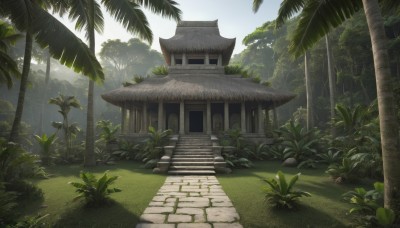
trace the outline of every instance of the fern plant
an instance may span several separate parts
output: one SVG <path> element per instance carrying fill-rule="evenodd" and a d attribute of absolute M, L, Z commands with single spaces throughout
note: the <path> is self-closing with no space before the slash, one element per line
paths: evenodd
<path fill-rule="evenodd" d="M 270 203 L 276 208 L 291 209 L 296 208 L 298 199 L 304 196 L 309 197 L 312 195 L 307 192 L 299 190 L 293 190 L 294 186 L 299 179 L 300 173 L 296 174 L 295 176 L 291 178 L 289 182 L 287 182 L 284 174 L 279 170 L 274 180 L 272 177 L 271 179 L 262 179 L 268 186 L 264 188 L 266 200 Z"/>
<path fill-rule="evenodd" d="M 56 134 L 51 134 L 53 135 L 48 136 L 44 133 L 42 136 L 36 135 L 34 135 L 36 141 L 37 141 L 41 148 L 40 154 L 40 158 L 42 162 L 42 164 L 46 165 L 50 165 L 52 162 L 53 157 L 52 154 L 51 146 L 54 144 L 57 139 Z"/>
<path fill-rule="evenodd" d="M 109 186 L 113 184 L 118 178 L 117 176 L 108 177 L 107 173 L 109 172 L 107 170 L 99 180 L 92 173 L 86 172 L 81 172 L 80 177 L 83 181 L 83 183 L 73 182 L 68 183 L 76 188 L 76 192 L 80 194 L 74 198 L 74 201 L 78 200 L 83 198 L 86 202 L 86 206 L 100 206 L 106 204 L 108 201 L 110 194 L 122 191 L 118 188 L 109 188 Z"/>

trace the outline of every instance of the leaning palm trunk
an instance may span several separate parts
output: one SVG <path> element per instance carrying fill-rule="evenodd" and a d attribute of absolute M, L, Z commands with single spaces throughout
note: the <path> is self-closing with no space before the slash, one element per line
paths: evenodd
<path fill-rule="evenodd" d="M 307 108 L 307 130 L 310 130 L 313 126 L 313 107 L 312 94 L 310 77 L 309 73 L 308 58 L 308 52 L 306 52 L 304 56 L 305 72 L 305 78 L 306 90 Z"/>
<path fill-rule="evenodd" d="M 94 152 L 94 97 L 94 82 L 91 80 L 89 80 L 88 96 L 87 113 L 86 141 L 86 145 L 84 159 L 84 167 L 97 165 L 96 164 Z M 88 25 L 89 41 L 90 50 L 95 54 L 95 44 L 94 13 L 94 4 L 93 0 L 91 0 L 89 6 L 88 21 Z"/>
<path fill-rule="evenodd" d="M 329 38 L 327 34 L 325 37 L 326 41 L 327 56 L 328 68 L 329 89 L 330 97 L 330 111 L 331 125 L 332 123 L 331 130 L 331 134 L 333 138 L 334 138 L 336 134 L 335 132 L 335 128 L 333 124 L 333 122 L 335 114 L 335 78 L 333 72 L 332 65 L 333 59 L 332 61 L 332 56 Z"/>
<path fill-rule="evenodd" d="M 374 63 L 376 79 L 380 125 L 380 129 L 382 149 L 383 166 L 385 189 L 384 203 L 386 208 L 390 208 L 400 213 L 400 167 L 399 163 L 400 159 L 399 142 L 399 138 L 394 101 L 392 82 L 389 63 L 390 63 L 387 48 L 387 39 L 385 35 L 383 20 L 378 2 L 378 0 L 362 0 L 369 29 L 371 38 L 374 59 Z"/>
<path fill-rule="evenodd" d="M 26 91 L 30 67 L 32 52 L 32 42 L 33 44 L 32 34 L 28 31 L 26 32 L 25 51 L 24 56 L 23 69 L 21 77 L 20 88 L 18 97 L 18 101 L 15 115 L 12 127 L 9 138 L 9 141 L 13 142 L 17 142 L 19 137 L 19 130 L 23 112 L 25 95 Z"/>

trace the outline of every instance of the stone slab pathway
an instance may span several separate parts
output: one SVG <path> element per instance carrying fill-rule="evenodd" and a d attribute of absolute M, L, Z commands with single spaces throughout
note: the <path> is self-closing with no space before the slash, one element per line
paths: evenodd
<path fill-rule="evenodd" d="M 168 176 L 164 184 L 159 190 L 141 216 L 140 222 L 135 228 L 244 228 L 239 222 L 240 218 L 230 199 L 225 193 L 215 176 Z"/>

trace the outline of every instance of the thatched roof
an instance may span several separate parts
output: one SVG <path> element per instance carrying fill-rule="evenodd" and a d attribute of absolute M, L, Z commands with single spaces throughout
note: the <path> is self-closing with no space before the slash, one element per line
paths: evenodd
<path fill-rule="evenodd" d="M 159 38 L 159 40 L 162 51 L 168 65 L 170 64 L 171 53 L 203 53 L 207 52 L 211 54 L 214 53 L 222 53 L 222 65 L 227 65 L 228 64 L 235 45 L 235 38 L 230 39 L 220 36 L 217 19 L 214 21 L 180 21 L 177 26 L 175 34 L 172 38 L 166 39 Z"/>
<path fill-rule="evenodd" d="M 162 77 L 158 77 L 145 79 L 143 82 L 126 87 L 116 89 L 102 95 L 102 98 L 108 102 L 121 107 L 131 103 L 139 102 L 178 101 L 203 101 L 207 100 L 216 101 L 225 101 L 238 102 L 245 101 L 260 102 L 266 105 L 272 105 L 279 106 L 289 101 L 295 97 L 294 94 L 270 88 L 254 82 L 250 79 L 232 76 L 233 75 L 207 74 L 175 74 Z"/>

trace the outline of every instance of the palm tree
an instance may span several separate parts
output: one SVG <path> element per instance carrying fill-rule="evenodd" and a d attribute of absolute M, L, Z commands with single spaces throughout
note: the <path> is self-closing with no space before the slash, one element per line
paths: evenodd
<path fill-rule="evenodd" d="M 292 39 L 291 51 L 295 56 L 299 56 L 326 34 L 333 28 L 338 26 L 360 9 L 364 8 L 371 39 L 374 63 L 377 91 L 381 139 L 384 177 L 385 189 L 385 207 L 400 212 L 400 170 L 400 153 L 398 148 L 400 148 L 398 125 L 396 117 L 394 98 L 387 46 L 387 39 L 384 28 L 383 18 L 381 14 L 381 9 L 378 0 L 327 0 L 323 1 L 315 0 L 302 0 L 296 1 L 288 0 L 284 0 L 281 5 L 278 18 L 280 18 L 284 21 L 302 9 L 298 26 Z M 394 0 L 385 0 L 380 2 L 386 8 L 398 10 L 400 6 L 400 1 Z M 253 7 L 256 11 L 263 1 L 261 0 L 253 0 Z"/>
<path fill-rule="evenodd" d="M 69 7 L 68 10 L 70 19 L 76 20 L 76 28 L 80 30 L 84 29 L 89 43 L 90 50 L 94 53 L 95 51 L 95 31 L 102 32 L 104 21 L 103 15 L 100 6 L 100 4 L 113 16 L 115 20 L 119 22 L 130 32 L 137 35 L 142 39 L 144 39 L 151 43 L 153 38 L 152 33 L 149 27 L 147 19 L 140 7 L 143 6 L 150 9 L 154 13 L 160 14 L 165 17 L 174 19 L 179 21 L 181 12 L 177 7 L 177 3 L 173 0 L 121 0 L 117 1 L 103 0 L 99 3 L 95 0 L 71 0 L 67 2 Z M 84 166 L 91 166 L 95 165 L 94 148 L 94 112 L 93 107 L 94 85 L 93 81 L 89 81 L 87 112 L 86 141 L 86 146 L 84 162 Z M 62 15 L 65 12 L 60 11 Z"/>
<path fill-rule="evenodd" d="M 11 88 L 13 83 L 12 80 L 13 76 L 15 76 L 19 77 L 20 75 L 17 64 L 16 63 L 7 53 L 9 45 L 14 43 L 20 36 L 20 34 L 17 34 L 12 26 L 8 25 L 5 21 L 0 20 L 0 62 L 2 63 L 0 66 L 0 83 L 6 83 L 9 89 L 10 88 Z"/>
<path fill-rule="evenodd" d="M 48 47 L 52 57 L 59 60 L 63 64 L 74 69 L 76 72 L 80 72 L 94 80 L 101 81 L 105 78 L 101 66 L 93 53 L 88 50 L 87 46 L 61 23 L 45 10 L 45 7 L 54 6 L 56 7 L 64 1 L 16 0 L 2 0 L 0 3 L 0 15 L 8 17 L 18 30 L 25 32 L 25 49 L 23 66 L 17 106 L 14 120 L 9 138 L 9 141 L 18 141 L 19 129 L 23 111 L 25 95 L 28 79 L 32 54 L 32 43 L 34 38 L 42 48 Z"/>
<path fill-rule="evenodd" d="M 73 96 L 65 96 L 61 94 L 57 97 L 49 99 L 49 104 L 54 104 L 58 106 L 59 106 L 60 110 L 58 112 L 62 115 L 63 119 L 62 128 L 64 131 L 64 138 L 66 146 L 66 151 L 65 158 L 69 160 L 69 156 L 71 147 L 71 138 L 70 127 L 68 119 L 68 115 L 72 107 L 77 108 L 81 108 L 81 106 L 78 100 Z"/>

